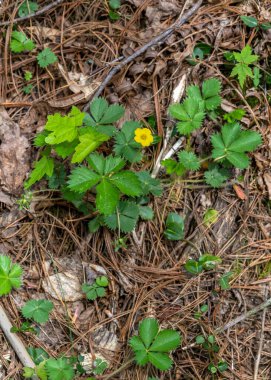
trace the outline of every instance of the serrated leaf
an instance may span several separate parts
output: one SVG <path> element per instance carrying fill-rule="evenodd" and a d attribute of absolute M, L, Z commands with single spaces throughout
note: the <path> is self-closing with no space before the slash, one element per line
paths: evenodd
<path fill-rule="evenodd" d="M 99 123 L 103 116 L 105 114 L 109 107 L 108 102 L 103 98 L 97 98 L 93 100 L 90 105 L 90 110 L 91 114 L 94 119 L 96 123 Z"/>
<path fill-rule="evenodd" d="M 80 140 L 76 139 L 70 142 L 65 141 L 65 142 L 59 144 L 54 146 L 54 149 L 58 156 L 59 156 L 63 159 L 64 159 L 71 155 L 74 151 L 76 147 L 79 143 L 79 141 Z"/>
<path fill-rule="evenodd" d="M 156 196 L 160 196 L 162 193 L 162 189 L 161 184 L 159 180 L 151 177 L 150 173 L 146 171 L 140 171 L 142 172 L 137 172 L 136 174 L 139 179 L 141 183 L 142 193 L 142 195 L 147 195 L 151 193 L 152 195 Z"/>
<path fill-rule="evenodd" d="M 146 351 L 145 350 L 143 351 L 135 351 L 135 360 L 138 365 L 143 366 L 147 364 L 148 362 L 148 355 Z"/>
<path fill-rule="evenodd" d="M 193 152 L 185 151 L 180 151 L 178 155 L 179 161 L 180 163 L 185 169 L 195 171 L 199 169 L 200 167 L 200 162 L 198 158 Z"/>
<path fill-rule="evenodd" d="M 159 329 L 158 321 L 154 318 L 145 318 L 139 325 L 139 335 L 144 344 L 147 349 L 150 347 L 158 333 Z"/>
<path fill-rule="evenodd" d="M 250 152 L 254 150 L 262 143 L 262 139 L 260 134 L 254 131 L 242 131 L 237 139 L 234 140 L 230 146 L 230 150 L 237 152 Z"/>
<path fill-rule="evenodd" d="M 34 49 L 35 48 L 35 44 L 31 39 L 27 38 L 27 37 L 23 32 L 13 31 L 11 35 L 11 40 L 10 47 L 12 52 L 18 53 L 26 51 L 30 51 Z"/>
<path fill-rule="evenodd" d="M 176 213 L 169 213 L 166 222 L 166 229 L 164 232 L 165 237 L 169 240 L 180 240 L 184 238 L 184 220 L 181 216 Z"/>
<path fill-rule="evenodd" d="M 147 206 L 139 206 L 139 217 L 140 215 L 141 219 L 146 220 L 152 220 L 154 216 L 154 213 L 151 207 Z"/>
<path fill-rule="evenodd" d="M 216 167 L 212 169 L 210 169 L 204 173 L 204 175 L 206 183 L 215 188 L 220 188 L 225 182 L 228 178 L 228 175 L 227 175 L 217 168 Z"/>
<path fill-rule="evenodd" d="M 202 86 L 202 90 L 203 98 L 205 102 L 205 107 L 208 111 L 216 109 L 221 103 L 220 90 L 221 92 L 221 83 L 218 79 L 214 78 L 211 78 L 204 81 Z"/>
<path fill-rule="evenodd" d="M 248 45 L 247 45 L 242 49 L 241 53 L 233 52 L 235 58 L 238 62 L 243 63 L 247 65 L 251 64 L 257 61 L 259 57 L 257 56 L 259 55 L 252 55 L 252 48 Z"/>
<path fill-rule="evenodd" d="M 183 165 L 172 159 L 166 159 L 161 162 L 161 165 L 165 167 L 166 169 L 166 173 L 168 174 L 172 174 L 174 173 L 178 175 L 178 176 L 182 176 L 186 171 L 186 170 Z"/>
<path fill-rule="evenodd" d="M 125 166 L 126 162 L 120 157 L 114 157 L 111 155 L 110 155 L 105 158 L 104 170 L 104 174 L 106 175 L 115 172 L 115 173 L 118 172 Z"/>
<path fill-rule="evenodd" d="M 79 136 L 79 139 L 80 143 L 76 146 L 74 155 L 73 156 L 71 162 L 74 163 L 80 163 L 92 152 L 98 148 L 101 144 L 109 139 L 109 136 L 102 134 L 98 132 L 93 128 L 92 132 L 89 129 L 88 133 Z"/>
<path fill-rule="evenodd" d="M 10 293 L 12 289 L 13 288 L 17 288 L 16 289 L 20 287 L 22 282 L 22 274 L 23 272 L 21 267 L 17 264 L 12 264 L 12 263 L 11 259 L 7 256 L 3 255 L 0 255 L 0 296 L 2 296 Z"/>
<path fill-rule="evenodd" d="M 116 104 L 113 104 L 112 106 L 111 104 L 102 117 L 99 122 L 101 124 L 110 124 L 116 122 L 123 116 L 125 111 L 124 107 L 121 106 Z"/>
<path fill-rule="evenodd" d="M 49 48 L 45 48 L 44 50 L 40 52 L 37 56 L 37 60 L 40 67 L 43 68 L 44 68 L 58 61 L 56 54 L 55 56 L 54 52 Z"/>
<path fill-rule="evenodd" d="M 133 171 L 122 171 L 120 172 L 115 174 L 110 177 L 110 182 L 114 184 L 123 194 L 130 196 L 138 196 L 142 194 L 142 191 L 141 182 Z"/>
<path fill-rule="evenodd" d="M 139 209 L 137 205 L 135 203 L 127 201 L 120 201 L 117 208 L 115 212 L 110 215 L 104 217 L 104 221 L 107 227 L 113 230 L 118 229 L 125 233 L 131 232 L 135 227 L 139 216 Z"/>
<path fill-rule="evenodd" d="M 195 130 L 201 127 L 203 120 L 205 116 L 204 111 L 204 103 L 195 98 L 186 98 L 182 104 L 176 104 L 169 107 L 169 111 L 171 115 L 181 121 L 177 125 L 178 132 L 182 134 L 188 135 Z"/>
<path fill-rule="evenodd" d="M 47 146 L 46 145 L 45 138 L 47 137 L 49 132 L 47 131 L 43 131 L 38 133 L 37 133 L 34 139 L 34 146 L 39 147 Z"/>
<path fill-rule="evenodd" d="M 44 156 L 40 159 L 40 160 L 34 163 L 34 168 L 30 175 L 30 176 L 24 185 L 25 189 L 27 189 L 31 187 L 31 186 L 42 178 L 46 175 L 49 177 L 51 177 L 53 173 L 54 167 L 54 160 L 51 158 Z"/>
<path fill-rule="evenodd" d="M 247 77 L 253 78 L 253 73 L 251 69 L 247 64 L 243 63 L 237 63 L 233 69 L 231 73 L 231 77 L 238 76 L 238 80 L 242 88 L 243 88 Z"/>
<path fill-rule="evenodd" d="M 148 352 L 148 359 L 154 366 L 160 370 L 165 371 L 170 369 L 173 363 L 173 362 L 167 354 L 158 352 Z"/>
<path fill-rule="evenodd" d="M 153 343 L 150 347 L 149 350 L 153 352 L 153 351 L 158 352 L 167 352 L 175 349 L 180 346 L 181 342 L 180 334 L 176 331 L 172 330 L 161 330 L 157 335 Z"/>
<path fill-rule="evenodd" d="M 208 209 L 204 214 L 203 220 L 203 224 L 208 227 L 209 227 L 213 224 L 217 222 L 219 214 L 219 212 L 217 210 L 213 209 Z"/>
<path fill-rule="evenodd" d="M 82 193 L 83 193 L 90 189 L 94 186 L 99 182 L 101 177 L 100 176 L 89 169 L 85 167 L 79 167 L 72 170 L 72 171 L 69 177 L 68 185 L 69 189 L 75 192 Z"/>
<path fill-rule="evenodd" d="M 247 155 L 243 153 L 233 152 L 234 151 L 229 151 L 227 155 L 227 160 L 235 167 L 240 169 L 244 169 L 248 167 L 250 162 L 250 161 Z"/>
<path fill-rule="evenodd" d="M 108 215 L 113 214 L 117 205 L 119 200 L 120 194 L 119 190 L 106 179 L 102 179 L 102 180 L 96 188 L 97 192 L 96 203 L 97 208 L 101 214 Z"/>
<path fill-rule="evenodd" d="M 240 15 L 241 20 L 245 23 L 244 24 L 251 28 L 258 26 L 258 22 L 256 18 L 251 16 L 246 16 L 242 15 L 241 17 Z"/>
<path fill-rule="evenodd" d="M 114 151 L 116 155 L 122 156 L 130 162 L 139 162 L 142 158 L 142 152 L 140 144 L 134 140 L 134 134 L 136 129 L 141 128 L 140 123 L 135 121 L 128 121 L 123 124 L 121 131 L 116 134 L 115 139 Z"/>
<path fill-rule="evenodd" d="M 36 373 L 39 379 L 42 380 L 48 380 L 46 369 L 45 370 L 46 361 L 44 361 L 40 363 L 36 368 Z"/>
<path fill-rule="evenodd" d="M 67 359 L 65 358 L 53 359 L 51 358 L 47 360 L 45 365 L 49 380 L 72 380 L 74 377 L 74 371 L 73 367 L 69 363 Z"/>
<path fill-rule="evenodd" d="M 34 13 L 38 10 L 39 7 L 37 3 L 32 1 L 26 0 L 21 4 L 21 5 L 18 10 L 18 13 L 19 17 L 24 17 Z"/>
<path fill-rule="evenodd" d="M 52 310 L 53 308 L 53 304 L 51 301 L 45 300 L 29 300 L 31 301 L 27 301 L 22 309 L 22 313 L 25 319 L 32 319 L 36 322 L 39 323 L 43 323 L 47 322 L 49 318 L 49 314 Z"/>
<path fill-rule="evenodd" d="M 134 351 L 141 351 L 141 350 L 145 351 L 145 347 L 140 337 L 138 336 L 133 336 L 129 341 L 129 345 L 131 346 Z"/>

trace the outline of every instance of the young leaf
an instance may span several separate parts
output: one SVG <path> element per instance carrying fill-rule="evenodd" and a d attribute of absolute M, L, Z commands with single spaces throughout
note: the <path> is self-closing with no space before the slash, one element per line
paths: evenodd
<path fill-rule="evenodd" d="M 187 91 L 188 97 L 191 98 L 196 99 L 200 102 L 203 102 L 205 110 L 210 111 L 215 110 L 221 103 L 220 90 L 221 92 L 221 83 L 218 79 L 214 78 L 211 78 L 204 81 L 202 87 L 202 95 L 198 86 L 190 86 Z"/>
<path fill-rule="evenodd" d="M 234 123 L 236 121 L 241 121 L 245 114 L 246 113 L 245 110 L 241 109 L 235 109 L 235 110 L 231 112 L 226 114 L 223 116 L 224 120 L 225 120 L 229 123 Z"/>
<path fill-rule="evenodd" d="M 92 152 L 98 148 L 101 144 L 109 139 L 109 136 L 106 135 L 98 132 L 93 128 L 91 131 L 88 127 L 88 133 L 82 134 L 84 135 L 79 136 L 79 139 L 80 143 L 76 146 L 74 155 L 73 155 L 71 163 L 80 163 Z"/>
<path fill-rule="evenodd" d="M 243 21 L 245 25 L 251 28 L 258 26 L 258 22 L 256 18 L 251 16 L 245 16 L 243 15 L 240 17 L 242 21 Z"/>
<path fill-rule="evenodd" d="M 186 271 L 192 274 L 196 275 L 202 272 L 203 271 L 203 267 L 198 261 L 194 260 L 189 260 L 185 263 L 184 267 Z"/>
<path fill-rule="evenodd" d="M 207 254 L 203 254 L 205 255 L 200 256 L 199 261 L 198 259 L 200 265 L 202 265 L 203 269 L 210 270 L 214 269 L 216 265 L 220 264 L 222 261 L 220 257 Z"/>
<path fill-rule="evenodd" d="M 142 152 L 140 144 L 134 140 L 134 134 L 136 129 L 141 128 L 141 126 L 139 122 L 132 121 L 128 121 L 123 124 L 121 131 L 116 134 L 115 139 L 114 151 L 117 156 L 121 156 L 131 163 L 140 161 L 142 158 Z"/>
<path fill-rule="evenodd" d="M 0 255 L 0 296 L 2 296 L 10 293 L 12 289 L 13 288 L 17 288 L 16 289 L 20 287 L 22 283 L 22 274 L 23 272 L 21 267 L 17 264 L 12 264 L 11 260 L 8 256 Z"/>
<path fill-rule="evenodd" d="M 180 121 L 177 125 L 178 132 L 182 134 L 188 135 L 195 130 L 201 127 L 203 120 L 205 116 L 204 109 L 204 103 L 196 98 L 191 97 L 184 100 L 183 104 L 174 104 L 169 107 L 169 111 L 170 115 Z"/>
<path fill-rule="evenodd" d="M 86 283 L 82 285 L 82 291 L 85 293 L 88 300 L 94 300 L 98 298 L 98 297 L 102 297 L 105 296 L 106 293 L 105 288 L 108 286 L 109 282 L 106 276 L 104 276 L 96 278 L 95 282 L 92 284 L 91 285 Z"/>
<path fill-rule="evenodd" d="M 23 32 L 13 31 L 11 35 L 11 39 L 10 48 L 12 52 L 19 53 L 32 50 L 35 48 L 35 44 L 31 39 L 27 38 L 25 34 Z"/>
<path fill-rule="evenodd" d="M 115 213 L 112 214 L 104 217 L 104 221 L 107 227 L 113 230 L 118 229 L 125 233 L 131 232 L 135 227 L 138 220 L 139 214 L 139 208 L 135 203 L 128 201 L 120 201 L 115 212 Z"/>
<path fill-rule="evenodd" d="M 70 365 L 67 359 L 68 358 L 64 358 L 54 359 L 51 358 L 47 360 L 45 365 L 49 380 L 72 380 L 74 377 L 74 370 L 71 364 Z"/>
<path fill-rule="evenodd" d="M 19 17 L 24 17 L 34 13 L 38 10 L 39 7 L 37 3 L 29 0 L 25 0 L 21 5 L 18 10 L 18 13 Z"/>
<path fill-rule="evenodd" d="M 204 214 L 203 220 L 203 224 L 208 227 L 209 227 L 213 224 L 218 220 L 219 212 L 217 210 L 213 209 L 208 209 Z"/>
<path fill-rule="evenodd" d="M 233 52 L 234 56 L 237 62 L 231 73 L 231 77 L 237 76 L 240 84 L 243 89 L 243 85 L 244 86 L 246 78 L 249 77 L 253 78 L 253 73 L 249 65 L 257 61 L 258 59 L 258 55 L 251 55 L 252 51 L 251 46 L 247 45 L 242 49 L 241 53 Z"/>
<path fill-rule="evenodd" d="M 166 159 L 161 162 L 161 165 L 165 167 L 166 169 L 166 173 L 169 174 L 175 174 L 179 176 L 182 176 L 186 171 L 185 167 L 183 165 L 172 159 Z"/>
<path fill-rule="evenodd" d="M 180 240 L 184 238 L 184 219 L 179 215 L 175 213 L 170 213 L 167 218 L 166 223 L 166 229 L 164 232 L 165 237 L 169 240 Z"/>
<path fill-rule="evenodd" d="M 39 347 L 35 348 L 36 347 L 30 347 L 26 349 L 36 365 L 38 365 L 48 359 L 49 357 L 48 353 L 43 349 Z"/>
<path fill-rule="evenodd" d="M 40 160 L 34 163 L 34 169 L 31 173 L 30 176 L 24 185 L 25 189 L 27 189 L 31 187 L 31 186 L 42 178 L 46 175 L 49 177 L 51 177 L 53 173 L 54 169 L 54 162 L 53 158 L 48 158 L 50 157 L 43 156 Z"/>
<path fill-rule="evenodd" d="M 53 303 L 50 301 L 42 299 L 43 300 L 31 300 L 26 302 L 22 309 L 22 313 L 25 319 L 33 319 L 35 322 L 40 323 L 44 323 L 48 321 L 49 319 L 49 313 L 52 311 L 53 307 Z"/>
<path fill-rule="evenodd" d="M 28 85 L 23 87 L 23 92 L 26 94 L 30 94 L 33 88 L 33 85 L 32 84 L 28 84 Z"/>
<path fill-rule="evenodd" d="M 57 62 L 57 57 L 50 48 L 46 48 L 38 54 L 37 59 L 38 63 L 41 68 L 44 68 L 56 62 Z"/>
<path fill-rule="evenodd" d="M 180 164 L 186 169 L 188 170 L 195 171 L 199 170 L 200 166 L 200 162 L 198 158 L 193 152 L 186 151 L 182 151 L 180 152 L 179 152 L 178 156 Z"/>
<path fill-rule="evenodd" d="M 31 80 L 33 75 L 32 74 L 30 71 L 25 71 L 24 74 L 24 78 L 26 81 L 30 81 Z"/>

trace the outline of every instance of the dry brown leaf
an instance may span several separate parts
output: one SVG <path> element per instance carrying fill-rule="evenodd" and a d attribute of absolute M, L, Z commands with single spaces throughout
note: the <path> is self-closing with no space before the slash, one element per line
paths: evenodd
<path fill-rule="evenodd" d="M 26 137 L 22 136 L 19 125 L 11 120 L 9 116 L 3 107 L 0 107 L 0 139 L 1 143 L 0 148 L 0 184 L 1 188 L 11 194 L 17 194 L 21 191 L 23 183 L 29 170 L 29 158 L 30 150 L 29 152 L 30 145 Z"/>
<path fill-rule="evenodd" d="M 43 39 L 49 39 L 53 42 L 56 42 L 59 36 L 60 38 L 61 34 L 61 31 L 57 29 L 41 26 L 34 26 L 26 28 L 27 29 L 32 33 Z"/>
<path fill-rule="evenodd" d="M 42 282 L 43 289 L 52 297 L 56 299 L 68 302 L 72 302 L 80 300 L 84 298 L 84 295 L 81 290 L 81 284 L 78 278 L 71 273 L 67 272 L 59 273 L 45 278 Z"/>

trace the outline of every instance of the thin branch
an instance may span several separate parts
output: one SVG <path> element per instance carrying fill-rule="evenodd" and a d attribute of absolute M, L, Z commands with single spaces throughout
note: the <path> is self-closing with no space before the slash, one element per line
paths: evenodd
<path fill-rule="evenodd" d="M 39 16 L 43 14 L 54 7 L 65 1 L 63 0 L 57 0 L 50 3 L 42 8 L 36 12 L 23 17 L 17 18 L 13 20 L 5 21 L 0 23 L 0 26 L 7 26 L 7 25 L 20 23 L 20 22 L 31 19 L 31 18 Z"/>
<path fill-rule="evenodd" d="M 12 326 L 12 325 L 3 307 L 0 304 L 0 327 L 10 344 L 13 348 L 22 364 L 27 367 L 35 368 L 35 365 L 27 351 L 23 343 L 17 334 L 9 332 Z M 34 375 L 33 379 L 37 379 Z"/>
<path fill-rule="evenodd" d="M 143 46 L 139 48 L 131 55 L 126 58 L 121 62 L 117 65 L 111 69 L 96 92 L 94 97 L 98 97 L 103 91 L 113 78 L 123 67 L 131 62 L 148 50 L 149 48 L 154 46 L 161 42 L 165 42 L 175 31 L 177 29 L 183 25 L 199 8 L 204 0 L 198 0 L 191 9 L 187 11 L 184 15 L 179 17 L 175 23 Z M 84 108 L 84 111 L 88 110 L 90 101 Z"/>

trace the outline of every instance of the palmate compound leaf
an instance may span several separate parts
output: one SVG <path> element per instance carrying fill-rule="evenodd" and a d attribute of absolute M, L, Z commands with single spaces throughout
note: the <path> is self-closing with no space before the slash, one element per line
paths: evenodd
<path fill-rule="evenodd" d="M 211 140 L 213 147 L 212 153 L 212 157 L 218 161 L 222 161 L 227 160 L 234 166 L 241 169 L 247 168 L 249 164 L 249 159 L 245 152 L 250 152 L 256 149 L 262 142 L 261 136 L 258 132 L 252 131 L 242 131 L 240 126 L 237 122 L 232 124 L 227 124 L 222 127 L 221 133 L 219 133 L 212 135 Z"/>
<path fill-rule="evenodd" d="M 39 7 L 37 3 L 29 0 L 25 0 L 21 5 L 18 10 L 18 13 L 19 17 L 23 17 L 36 12 L 38 10 L 38 6 Z"/>
<path fill-rule="evenodd" d="M 142 158 L 142 150 L 140 144 L 134 140 L 135 134 L 135 130 L 141 127 L 141 123 L 134 121 L 126 121 L 123 125 L 120 131 L 116 134 L 115 139 L 114 151 L 116 155 L 124 157 L 128 161 L 132 163 L 140 161 Z"/>
<path fill-rule="evenodd" d="M 37 56 L 38 65 L 42 68 L 44 68 L 54 63 L 58 60 L 56 55 L 54 53 L 50 48 L 46 48 L 40 52 Z"/>
<path fill-rule="evenodd" d="M 227 170 L 218 167 L 218 166 L 214 166 L 216 167 L 211 168 L 207 171 L 204 174 L 205 180 L 207 184 L 215 188 L 220 188 L 225 182 L 229 177 L 229 174 Z"/>
<path fill-rule="evenodd" d="M 174 104 L 169 107 L 169 111 L 170 115 L 180 121 L 177 125 L 177 129 L 180 134 L 187 135 L 191 134 L 195 130 L 201 127 L 203 120 L 205 116 L 204 109 L 204 103 L 196 98 L 188 97 L 190 98 L 186 98 L 182 104 Z"/>
<path fill-rule="evenodd" d="M 186 169 L 188 170 L 195 171 L 199 170 L 200 166 L 200 162 L 198 158 L 195 154 L 195 153 L 187 151 L 183 151 L 179 152 L 178 156 L 180 164 Z"/>
<path fill-rule="evenodd" d="M 59 144 L 65 142 L 71 142 L 77 138 L 78 134 L 78 128 L 82 126 L 84 115 L 77 107 L 73 106 L 71 111 L 67 116 L 62 116 L 58 113 L 48 116 L 46 125 L 45 126 L 45 130 L 50 132 L 48 136 L 45 138 L 45 142 L 50 145 L 54 145 Z"/>
<path fill-rule="evenodd" d="M 108 228 L 114 230 L 119 229 L 125 233 L 132 232 L 135 227 L 139 217 L 139 209 L 138 205 L 133 202 L 127 201 L 120 201 L 114 213 L 110 215 L 104 217 L 104 222 Z"/>
<path fill-rule="evenodd" d="M 246 78 L 249 77 L 253 78 L 253 73 L 249 65 L 256 62 L 259 58 L 258 55 L 253 55 L 252 52 L 252 48 L 248 45 L 247 45 L 242 49 L 241 53 L 235 52 L 233 53 L 234 57 L 237 62 L 231 73 L 231 77 L 237 76 L 241 87 L 243 87 L 245 83 Z"/>
<path fill-rule="evenodd" d="M 49 318 L 49 314 L 52 310 L 53 308 L 53 304 L 52 302 L 47 300 L 42 299 L 40 300 L 31 300 L 26 302 L 22 309 L 22 313 L 25 319 L 32 319 L 36 322 L 39 323 L 43 323 L 47 322 Z"/>
<path fill-rule="evenodd" d="M 54 162 L 53 158 L 50 158 L 46 156 L 43 156 L 40 160 L 34 163 L 34 169 L 31 173 L 30 176 L 24 185 L 25 189 L 27 189 L 31 187 L 31 186 L 42 178 L 46 175 L 50 178 L 53 174 L 54 168 Z"/>
<path fill-rule="evenodd" d="M 125 109 L 121 106 L 116 104 L 112 105 L 109 106 L 108 102 L 103 98 L 97 98 L 92 101 L 92 102 L 90 106 L 90 112 L 93 119 L 93 127 L 97 124 L 104 125 L 114 123 L 118 121 L 124 114 Z"/>
<path fill-rule="evenodd" d="M 112 175 L 110 178 L 110 182 L 116 186 L 123 194 L 130 196 L 138 196 L 142 194 L 142 188 L 141 183 L 137 176 L 134 172 L 126 170 L 127 171 L 122 171 Z"/>
<path fill-rule="evenodd" d="M 46 365 L 45 365 L 49 380 L 72 380 L 74 377 L 74 370 L 71 364 L 69 363 L 67 358 L 63 358 L 53 359 L 51 358 L 46 361 Z"/>
<path fill-rule="evenodd" d="M 180 334 L 176 331 L 167 329 L 168 330 L 163 330 L 158 333 L 153 343 L 150 347 L 149 349 L 150 351 L 161 352 L 166 352 L 171 351 L 175 349 L 180 346 L 181 342 Z"/>
<path fill-rule="evenodd" d="M 17 288 L 16 289 L 20 287 L 22 283 L 22 276 L 23 272 L 21 267 L 17 264 L 12 264 L 12 263 L 11 259 L 7 256 L 3 255 L 0 255 L 0 296 L 2 296 L 10 293 L 12 289 L 13 288 Z"/>
<path fill-rule="evenodd" d="M 199 87 L 194 85 L 188 87 L 187 93 L 189 98 L 197 99 L 198 101 L 202 101 L 204 105 L 205 110 L 210 111 L 214 110 L 221 105 L 221 98 L 220 94 L 221 90 L 221 83 L 218 79 L 214 78 L 211 78 L 204 81 L 202 86 L 202 90 L 201 92 Z"/>

